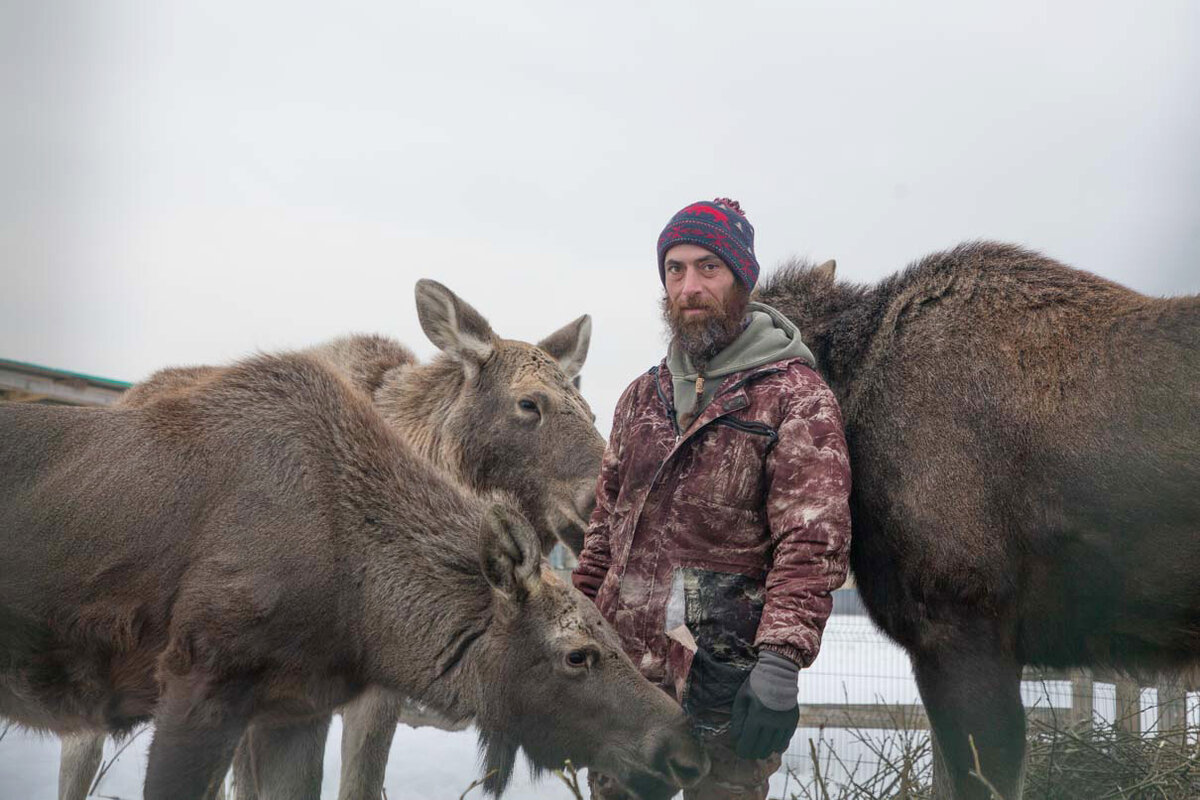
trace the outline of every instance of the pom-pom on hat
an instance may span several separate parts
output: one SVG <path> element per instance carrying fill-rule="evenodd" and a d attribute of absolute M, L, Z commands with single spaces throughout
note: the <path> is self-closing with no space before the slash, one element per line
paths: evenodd
<path fill-rule="evenodd" d="M 758 277 L 759 266 L 754 253 L 754 230 L 737 202 L 728 198 L 718 198 L 710 202 L 702 201 L 688 205 L 673 216 L 660 235 L 657 246 L 658 266 L 661 280 L 665 283 L 664 261 L 666 252 L 672 247 L 682 243 L 694 244 L 717 254 L 748 289 L 753 289 Z"/>

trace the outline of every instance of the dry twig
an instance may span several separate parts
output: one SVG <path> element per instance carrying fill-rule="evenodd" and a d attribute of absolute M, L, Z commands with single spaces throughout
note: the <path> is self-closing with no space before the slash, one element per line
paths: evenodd
<path fill-rule="evenodd" d="M 579 781 L 578 771 L 569 758 L 564 763 L 563 769 L 554 771 L 554 774 L 559 777 L 572 793 L 573 797 L 577 800 L 584 800 Z"/>
<path fill-rule="evenodd" d="M 96 793 L 103 779 L 107 773 L 129 746 L 150 728 L 144 727 L 126 739 L 114 753 L 112 758 L 103 762 L 88 792 L 89 797 Z"/>
<path fill-rule="evenodd" d="M 498 770 L 492 770 L 480 778 L 472 782 L 464 791 L 460 796 L 458 800 L 464 800 L 467 795 L 474 789 L 482 785 L 492 776 L 497 773 Z"/>

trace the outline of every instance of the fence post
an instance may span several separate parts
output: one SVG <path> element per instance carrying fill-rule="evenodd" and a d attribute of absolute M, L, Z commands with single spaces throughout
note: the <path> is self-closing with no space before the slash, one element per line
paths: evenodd
<path fill-rule="evenodd" d="M 1118 729 L 1136 735 L 1141 733 L 1140 686 L 1138 682 L 1125 677 L 1118 677 L 1115 685 L 1116 695 L 1115 724 Z"/>
<path fill-rule="evenodd" d="M 1161 678 L 1158 685 L 1158 719 L 1157 730 L 1160 737 L 1172 740 L 1181 745 L 1186 744 L 1186 726 L 1187 718 L 1186 691 L 1179 675 L 1169 674 Z"/>
<path fill-rule="evenodd" d="M 1073 727 L 1086 725 L 1090 728 L 1093 719 L 1094 699 L 1094 680 L 1092 675 L 1089 671 L 1080 669 L 1071 671 L 1069 678 L 1071 689 L 1072 704 L 1068 723 Z"/>

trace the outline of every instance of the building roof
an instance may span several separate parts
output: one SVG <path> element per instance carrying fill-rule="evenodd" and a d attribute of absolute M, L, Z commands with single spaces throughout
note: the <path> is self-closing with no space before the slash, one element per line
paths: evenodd
<path fill-rule="evenodd" d="M 131 384 L 127 382 L 12 360 L 0 358 L 0 399 L 10 401 L 78 405 L 111 405 Z"/>

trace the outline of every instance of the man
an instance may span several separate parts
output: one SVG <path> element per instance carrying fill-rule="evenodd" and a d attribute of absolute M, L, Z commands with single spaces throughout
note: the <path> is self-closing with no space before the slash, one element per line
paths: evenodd
<path fill-rule="evenodd" d="M 662 310 L 672 336 L 665 361 L 634 381 L 619 399 L 597 489 L 597 502 L 573 581 L 616 627 L 626 651 L 645 676 L 680 700 L 706 742 L 713 765 L 708 778 L 684 794 L 688 799 L 767 798 L 768 782 L 797 725 L 797 673 L 817 656 L 823 627 L 832 607 L 831 592 L 843 584 L 847 569 L 850 475 L 840 410 L 795 327 L 772 308 L 748 301 L 760 269 L 753 251 L 753 229 L 736 202 L 725 198 L 689 205 L 672 218 L 658 239 L 658 266 L 665 289 Z M 628 796 L 607 777 L 591 776 L 593 797 L 612 799 Z"/>

